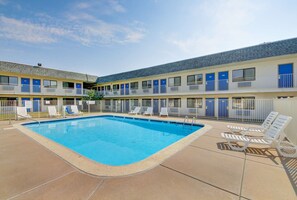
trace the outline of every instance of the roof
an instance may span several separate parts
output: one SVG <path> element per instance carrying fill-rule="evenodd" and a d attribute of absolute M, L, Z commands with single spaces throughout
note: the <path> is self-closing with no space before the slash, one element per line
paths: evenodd
<path fill-rule="evenodd" d="M 27 65 L 23 64 L 19 64 L 10 62 L 0 61 L 0 71 L 23 74 L 40 76 L 58 78 L 72 80 L 76 80 L 86 82 L 96 82 L 96 81 L 98 77 L 97 76 L 79 73 L 66 71 L 53 69 L 41 67 Z"/>
<path fill-rule="evenodd" d="M 240 62 L 252 60 L 272 57 L 293 54 L 297 53 L 297 38 L 295 38 L 268 43 L 264 43 L 259 45 L 223 52 L 194 58 L 161 65 L 146 68 L 137 70 L 120 73 L 101 77 L 98 78 L 97 83 L 104 83 L 135 78 L 143 77 L 162 74 L 181 71 L 185 70 L 196 69 L 220 65 Z"/>

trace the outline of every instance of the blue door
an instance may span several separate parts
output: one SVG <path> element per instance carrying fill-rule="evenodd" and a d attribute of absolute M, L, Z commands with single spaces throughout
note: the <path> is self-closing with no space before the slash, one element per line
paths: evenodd
<path fill-rule="evenodd" d="M 227 79 L 229 79 L 228 75 L 228 71 L 224 71 L 226 72 L 219 72 L 218 75 L 219 80 L 219 84 L 218 87 L 219 85 L 219 90 L 228 90 L 228 84 L 229 80 Z"/>
<path fill-rule="evenodd" d="M 293 73 L 293 64 L 282 64 L 278 66 L 279 79 L 279 83 L 278 81 L 279 88 L 290 88 L 294 86 Z"/>
<path fill-rule="evenodd" d="M 28 78 L 21 78 L 21 92 L 30 92 L 30 79 Z"/>
<path fill-rule="evenodd" d="M 39 79 L 33 79 L 33 92 L 36 93 L 40 93 L 41 91 L 41 80 Z"/>
<path fill-rule="evenodd" d="M 159 93 L 159 80 L 154 80 L 153 83 L 153 93 L 156 94 L 154 93 Z"/>
<path fill-rule="evenodd" d="M 41 98 L 33 98 L 33 112 L 38 112 L 42 110 L 40 109 L 41 107 Z"/>
<path fill-rule="evenodd" d="M 214 117 L 215 113 L 215 99 L 213 98 L 206 98 L 206 105 L 205 103 L 206 107 L 206 116 L 210 117 Z"/>
<path fill-rule="evenodd" d="M 215 89 L 215 73 L 208 73 L 210 74 L 206 74 L 206 91 L 214 91 Z"/>
<path fill-rule="evenodd" d="M 219 108 L 218 112 L 219 111 L 218 113 L 219 117 L 227 117 L 229 116 L 228 107 L 228 98 L 219 98 L 218 103 L 218 110 Z"/>
<path fill-rule="evenodd" d="M 161 93 L 166 93 L 166 79 L 162 79 L 160 80 L 161 82 Z"/>
<path fill-rule="evenodd" d="M 153 99 L 153 113 L 155 114 L 159 113 L 159 99 Z"/>
<path fill-rule="evenodd" d="M 123 84 L 121 84 L 121 92 L 120 90 L 121 95 L 124 95 L 125 91 L 125 85 Z"/>
<path fill-rule="evenodd" d="M 76 93 L 78 94 L 82 94 L 82 84 L 80 83 L 76 83 Z"/>
<path fill-rule="evenodd" d="M 22 106 L 25 106 L 25 101 L 30 101 L 30 98 L 22 98 Z M 27 112 L 30 112 L 30 108 L 27 108 Z"/>
<path fill-rule="evenodd" d="M 125 94 L 128 95 L 129 95 L 129 83 L 125 84 Z"/>

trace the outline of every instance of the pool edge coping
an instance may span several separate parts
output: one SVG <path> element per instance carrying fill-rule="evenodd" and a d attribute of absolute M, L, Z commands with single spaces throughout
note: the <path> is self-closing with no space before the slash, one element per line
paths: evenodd
<path fill-rule="evenodd" d="M 153 168 L 159 165 L 172 156 L 186 147 L 195 140 L 204 134 L 213 127 L 204 123 L 203 125 L 204 127 L 196 131 L 172 144 L 152 155 L 141 161 L 134 163 L 122 166 L 111 166 L 102 164 L 92 160 L 77 153 L 66 147 L 43 136 L 23 126 L 23 124 L 29 123 L 24 122 L 22 123 L 12 125 L 19 130 L 24 134 L 40 144 L 64 160 L 71 165 L 80 170 L 88 174 L 101 177 L 112 177 L 127 176 L 136 174 L 144 172 Z M 153 120 L 164 121 L 173 121 L 170 119 L 165 118 L 161 119 L 155 119 Z M 133 118 L 138 119 L 145 119 L 140 116 L 133 116 Z M 112 115 L 121 117 L 123 115 L 118 115 L 113 113 Z M 95 116 L 103 116 L 108 114 L 99 114 Z M 173 122 L 179 122 L 181 121 L 174 120 Z M 44 121 L 54 121 L 49 119 Z"/>

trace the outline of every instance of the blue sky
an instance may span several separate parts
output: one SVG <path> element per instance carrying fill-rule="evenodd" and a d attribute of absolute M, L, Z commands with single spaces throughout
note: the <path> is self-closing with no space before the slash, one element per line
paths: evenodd
<path fill-rule="evenodd" d="M 45 67 L 74 71 L 102 76 L 115 73 L 157 65 L 180 60 L 262 43 L 296 37 L 297 33 L 297 1 L 293 0 L 193 0 L 93 0 L 86 1 L 65 0 L 0 0 L 0 60 L 35 65 L 39 62 Z"/>

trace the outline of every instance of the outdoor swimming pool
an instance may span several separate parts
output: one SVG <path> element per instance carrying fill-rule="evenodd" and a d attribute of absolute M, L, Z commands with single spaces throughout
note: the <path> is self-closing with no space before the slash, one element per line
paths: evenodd
<path fill-rule="evenodd" d="M 180 123 L 164 121 L 150 120 L 118 117 L 116 116 L 98 116 L 96 117 L 92 117 L 62 120 L 58 120 L 47 122 L 43 122 L 39 125 L 35 123 L 24 124 L 26 127 L 37 133 L 62 145 L 72 150 L 77 153 L 97 162 L 107 165 L 116 166 L 121 166 L 134 163 L 143 160 L 192 133 L 202 128 L 202 125 L 184 125 Z"/>

